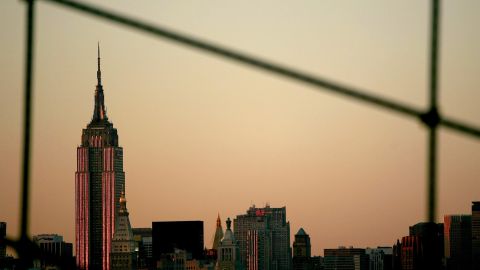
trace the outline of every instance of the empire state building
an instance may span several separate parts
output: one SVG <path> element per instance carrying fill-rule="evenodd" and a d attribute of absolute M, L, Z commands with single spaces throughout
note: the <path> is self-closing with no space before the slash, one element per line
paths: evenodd
<path fill-rule="evenodd" d="M 123 169 L 123 148 L 119 147 L 117 131 L 107 117 L 104 99 L 104 93 L 101 80 L 100 61 L 100 51 L 98 47 L 98 59 L 97 84 L 95 92 L 93 116 L 91 121 L 82 132 L 81 144 L 77 149 L 77 170 L 75 176 L 75 226 L 76 234 L 75 243 L 77 268 L 87 270 L 105 270 L 110 269 L 111 242 L 114 234 L 115 222 L 120 206 L 119 201 L 121 195 L 124 191 L 125 175 Z"/>

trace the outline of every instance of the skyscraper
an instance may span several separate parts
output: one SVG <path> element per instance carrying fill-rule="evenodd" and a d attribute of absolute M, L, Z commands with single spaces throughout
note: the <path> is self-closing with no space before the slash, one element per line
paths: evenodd
<path fill-rule="evenodd" d="M 444 217 L 444 234 L 445 256 L 447 264 L 447 269 L 458 270 L 467 270 L 471 269 L 472 241 L 471 237 L 472 219 L 471 215 L 448 215 Z"/>
<path fill-rule="evenodd" d="M 409 227 L 410 236 L 414 236 L 418 237 L 419 244 L 421 248 L 418 251 L 418 257 L 417 259 L 419 269 L 442 269 L 442 260 L 444 256 L 444 227 L 442 223 L 426 222 L 421 222 Z"/>
<path fill-rule="evenodd" d="M 430 269 L 434 270 L 439 269 L 443 269 L 444 237 L 444 227 L 442 223 L 426 222 L 421 222 L 409 227 L 409 236 L 402 237 L 401 242 L 397 240 L 397 244 L 393 248 L 393 263 L 394 269 Z"/>
<path fill-rule="evenodd" d="M 239 241 L 240 257 L 243 265 L 246 269 L 253 270 L 291 270 L 290 228 L 290 224 L 286 219 L 286 208 L 272 208 L 268 205 L 264 208 L 257 208 L 253 206 L 248 209 L 246 214 L 237 216 L 234 220 L 234 230 L 235 238 Z"/>
<path fill-rule="evenodd" d="M 95 92 L 93 116 L 91 121 L 83 131 L 81 138 L 81 144 L 77 149 L 77 169 L 75 177 L 76 210 L 76 239 L 75 246 L 76 260 L 78 269 L 99 270 L 108 270 L 110 266 L 111 241 L 114 233 L 115 220 L 119 207 L 119 197 L 124 188 L 125 178 L 123 170 L 123 149 L 119 145 L 117 131 L 107 117 L 104 101 L 104 93 L 101 81 L 100 60 L 100 51 L 98 48 L 98 59 L 97 84 Z"/>
<path fill-rule="evenodd" d="M 295 239 L 293 245 L 293 256 L 292 260 L 293 266 L 293 270 L 313 270 L 313 265 L 311 259 L 311 246 L 310 239 L 309 235 L 305 232 L 303 228 L 300 228 L 296 235 L 295 234 Z"/>
<path fill-rule="evenodd" d="M 480 201 L 476 201 L 478 202 L 472 202 L 472 216 L 471 220 L 472 226 L 471 230 L 472 238 L 472 269 L 476 270 L 480 269 Z"/>

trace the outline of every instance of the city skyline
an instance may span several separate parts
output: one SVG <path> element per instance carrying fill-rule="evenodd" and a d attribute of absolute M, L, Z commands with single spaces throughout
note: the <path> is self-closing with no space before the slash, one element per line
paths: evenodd
<path fill-rule="evenodd" d="M 424 219 L 424 176 L 425 160 L 424 131 L 420 126 L 369 108 L 358 108 L 333 96 L 317 93 L 281 80 L 272 81 L 271 77 L 212 59 L 147 38 L 133 38 L 131 47 L 123 47 L 102 35 L 117 28 L 109 26 L 90 35 L 80 44 L 69 49 L 57 41 L 56 50 L 40 46 L 38 64 L 51 63 L 51 71 L 39 70 L 36 76 L 39 114 L 35 123 L 33 182 L 32 234 L 54 232 L 61 232 L 68 241 L 72 241 L 72 178 L 70 169 L 76 164 L 68 153 L 78 142 L 78 132 L 91 108 L 92 81 L 91 55 L 92 39 L 100 39 L 106 55 L 108 102 L 116 123 L 125 139 L 121 144 L 132 157 L 124 161 L 130 182 L 126 185 L 132 216 L 132 226 L 139 227 L 149 225 L 148 220 L 205 219 L 206 239 L 214 229 L 215 218 L 218 212 L 226 219 L 254 202 L 261 207 L 267 201 L 276 206 L 288 206 L 293 233 L 303 226 L 312 238 L 314 255 L 325 248 L 341 245 L 368 246 L 380 245 L 402 235 L 405 226 Z M 446 142 L 440 155 L 440 165 L 439 221 L 444 214 L 468 212 L 470 201 L 479 200 L 472 195 L 478 194 L 478 170 L 475 165 L 478 155 L 478 141 L 444 132 L 440 135 Z M 6 186 L 7 177 L 16 180 L 16 143 L 11 143 L 2 156 L 2 170 L 6 172 L 1 184 L 8 189 L 8 195 L 0 202 L 4 205 L 19 201 L 15 187 Z M 2 122 L 6 128 L 1 141 L 16 141 L 17 116 L 9 111 L 17 95 L 6 89 L 5 103 L 2 107 Z M 448 114 L 456 114 L 478 124 L 478 107 L 454 107 Z M 344 73 L 330 69 L 339 79 L 349 82 L 352 78 L 360 84 L 382 86 L 359 78 L 346 67 L 342 67 Z M 167 190 L 177 190 L 192 200 L 173 209 L 161 206 L 175 199 Z M 16 229 L 18 210 L 1 208 L 11 229 Z M 371 214 L 380 212 L 387 220 L 371 224 L 361 220 L 363 213 Z M 469 96 L 478 85 L 478 78 L 468 78 L 468 69 L 465 76 Z M 54 18 L 44 19 L 48 26 L 61 15 L 55 8 L 42 5 Z M 155 53 L 151 62 L 134 47 L 146 48 Z M 225 187 L 243 180 L 249 184 L 231 192 Z M 205 64 L 219 74 L 212 77 L 198 68 Z M 234 86 L 234 75 L 246 80 L 240 87 Z M 16 84 L 11 78 L 2 83 L 2 90 Z M 49 224 L 48 219 L 54 220 L 61 212 L 62 224 Z M 162 58 L 170 64 L 153 69 L 152 63 L 162 63 Z M 407 91 L 414 97 L 410 102 L 422 104 L 418 95 Z M 352 234 L 353 228 L 363 233 L 369 240 Z M 191 74 L 191 80 L 181 80 L 180 72 Z M 358 122 L 356 113 L 374 122 Z M 207 210 L 194 205 L 201 200 L 208 205 Z M 82 17 L 76 23 L 98 24 Z M 303 67 L 319 66 L 313 63 L 296 63 Z M 5 54 L 15 68 L 21 65 Z M 207 198 L 213 189 L 220 197 Z M 118 36 L 129 35 L 126 31 L 116 29 L 113 33 L 122 32 Z M 458 202 L 465 194 L 471 194 L 464 203 Z M 45 160 L 46 149 L 53 152 L 50 158 Z M 17 4 L 5 4 L 16 12 Z M 426 12 L 417 11 L 419 18 L 426 17 Z M 261 49 L 272 45 L 263 44 L 258 52 L 269 54 Z M 44 142 L 51 142 L 52 149 L 45 148 Z M 465 99 L 461 102 L 473 102 L 479 98 Z M 21 51 L 8 47 L 16 56 Z M 169 52 L 159 54 L 157 46 Z M 355 138 L 350 135 L 353 124 L 355 128 Z M 195 67 L 189 70 L 190 56 Z M 120 53 L 120 48 L 129 48 L 127 53 Z M 414 56 L 423 56 L 423 51 L 416 51 Z M 343 224 L 353 219 L 359 224 Z M 152 76 L 163 73 L 160 81 Z M 362 214 L 353 210 L 359 204 Z M 220 208 L 216 200 L 226 201 Z M 461 58 L 466 66 L 474 64 Z M 172 64 L 179 57 L 181 65 Z M 420 80 L 413 82 L 420 90 Z M 150 210 L 148 204 L 160 205 Z M 62 95 L 62 89 L 69 90 L 68 94 Z M 47 109 L 44 104 L 57 104 Z M 372 129 L 380 133 L 373 137 Z M 326 236 L 334 227 L 338 230 Z M 165 90 L 159 97 L 157 90 Z M 415 43 L 415 49 L 424 48 Z M 153 103 L 147 100 L 155 95 Z M 372 74 L 379 71 L 371 67 Z M 67 43 L 72 41 L 57 37 Z M 328 146 L 333 142 L 337 147 Z"/>
<path fill-rule="evenodd" d="M 125 194 L 121 192 L 119 217 L 116 221 L 112 260 L 112 269 L 144 269 L 148 265 L 152 266 L 152 255 L 157 253 L 156 266 L 152 269 L 170 269 L 174 266 L 178 269 L 191 269 L 195 267 L 206 270 L 223 269 L 275 269 L 281 266 L 275 254 L 288 253 L 292 252 L 289 257 L 290 262 L 282 267 L 295 270 L 352 269 L 422 269 L 426 268 L 439 269 L 476 269 L 476 254 L 479 250 L 475 242 L 478 238 L 479 202 L 472 202 L 471 215 L 453 215 L 445 216 L 444 223 L 421 222 L 409 227 L 409 236 L 401 237 L 394 246 L 362 247 L 344 247 L 324 249 L 325 256 L 311 256 L 310 236 L 301 227 L 297 233 L 292 246 L 280 244 L 289 238 L 288 234 L 278 234 L 281 224 L 287 225 L 285 208 L 272 208 L 268 205 L 264 208 L 249 207 L 246 214 L 240 214 L 235 218 L 236 226 L 240 231 L 232 232 L 230 217 L 225 221 L 226 225 L 225 235 L 218 244 L 217 249 L 204 248 L 203 221 L 184 221 L 152 222 L 152 228 L 131 228 L 128 216 Z M 63 236 L 56 234 L 33 235 L 33 241 L 45 252 L 53 257 L 44 257 L 38 261 L 42 268 L 59 262 L 70 269 L 74 263 L 72 255 L 72 244 L 63 241 Z M 251 260 L 245 265 L 240 258 L 242 242 L 248 246 L 253 245 L 257 247 L 252 249 L 247 248 L 247 257 L 251 256 L 256 257 L 257 263 Z M 19 262 L 8 256 L 5 261 L 1 260 L 2 265 L 12 267 Z M 248 234 L 246 242 L 240 236 L 244 233 Z M 219 225 L 220 221 L 217 217 L 217 230 L 223 231 Z M 240 219 L 243 219 L 242 226 L 238 227 Z M 262 249 L 273 251 L 265 253 L 261 252 Z M 0 259 L 4 258 L 4 253 L 0 252 Z M 262 235 L 266 236 L 271 233 L 270 237 L 259 237 Z M 255 236 L 249 240 L 250 236 Z"/>

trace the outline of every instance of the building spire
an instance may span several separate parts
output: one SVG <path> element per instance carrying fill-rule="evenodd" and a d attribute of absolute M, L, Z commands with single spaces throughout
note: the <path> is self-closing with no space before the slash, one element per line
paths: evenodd
<path fill-rule="evenodd" d="M 217 250 L 221 240 L 223 237 L 224 236 L 220 218 L 219 213 L 218 213 L 217 217 L 216 226 L 216 230 L 213 238 L 213 242 L 212 249 L 213 249 Z"/>
<path fill-rule="evenodd" d="M 216 224 L 217 229 L 219 227 L 221 227 L 221 222 L 220 217 L 218 212 L 218 214 Z"/>
<path fill-rule="evenodd" d="M 100 85 L 101 85 L 101 76 L 100 59 L 100 52 L 99 41 L 97 44 L 98 47 L 96 48 L 98 49 L 97 54 L 98 55 L 97 58 L 98 63 L 97 76 L 97 84 Z"/>
<path fill-rule="evenodd" d="M 98 63 L 96 64 L 98 65 L 97 70 L 97 84 L 95 92 L 95 100 L 94 111 L 92 119 L 92 123 L 97 122 L 108 121 L 108 118 L 106 114 L 106 110 L 104 102 L 104 98 L 103 87 L 101 81 L 100 57 L 100 50 L 99 43 L 98 41 L 97 48 L 97 59 Z"/>

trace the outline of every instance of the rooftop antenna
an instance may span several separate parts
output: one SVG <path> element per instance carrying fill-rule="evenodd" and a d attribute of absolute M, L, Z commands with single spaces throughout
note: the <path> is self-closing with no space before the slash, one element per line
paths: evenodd
<path fill-rule="evenodd" d="M 97 42 L 97 56 L 98 64 L 97 75 L 97 79 L 98 85 L 101 85 L 101 77 L 100 60 L 100 51 L 99 42 Z"/>

